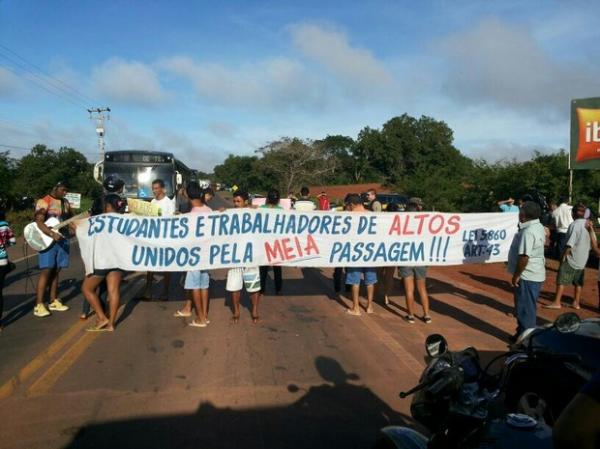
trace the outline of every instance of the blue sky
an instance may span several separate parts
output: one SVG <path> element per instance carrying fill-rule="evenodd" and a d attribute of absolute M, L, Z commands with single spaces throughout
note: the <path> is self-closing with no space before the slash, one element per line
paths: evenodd
<path fill-rule="evenodd" d="M 506 1 L 365 1 L 355 5 L 342 1 L 205 2 L 163 1 L 54 1 L 0 0 L 0 144 L 26 148 L 40 141 L 54 147 L 66 144 L 77 147 L 93 160 L 97 158 L 96 137 L 85 106 L 110 106 L 113 112 L 107 126 L 107 148 L 149 148 L 173 151 L 192 167 L 209 171 L 229 154 L 250 154 L 263 145 L 284 135 L 317 139 L 333 133 L 355 136 L 365 125 L 375 128 L 399 114 L 428 115 L 447 122 L 454 131 L 455 145 L 470 157 L 527 159 L 534 148 L 546 152 L 568 147 L 570 99 L 600 95 L 600 66 L 598 52 L 600 2 Z M 40 72 L 15 57 L 14 52 L 86 97 L 54 96 L 38 86 Z M 10 152 L 17 157 L 26 151 L 14 147 Z"/>

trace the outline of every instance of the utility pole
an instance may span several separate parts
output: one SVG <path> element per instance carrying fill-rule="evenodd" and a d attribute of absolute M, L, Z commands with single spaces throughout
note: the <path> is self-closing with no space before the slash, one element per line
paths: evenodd
<path fill-rule="evenodd" d="M 96 119 L 96 132 L 98 136 L 98 143 L 100 155 L 100 161 L 104 161 L 105 145 L 104 137 L 105 133 L 104 121 L 110 119 L 110 115 L 111 109 L 108 107 L 101 108 L 97 108 L 87 109 L 90 115 L 90 119 Z"/>

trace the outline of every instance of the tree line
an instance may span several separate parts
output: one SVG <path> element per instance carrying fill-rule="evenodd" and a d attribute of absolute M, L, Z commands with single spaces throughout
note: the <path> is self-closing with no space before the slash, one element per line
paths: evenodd
<path fill-rule="evenodd" d="M 325 185 L 358 184 L 376 182 L 397 193 L 421 197 L 429 208 L 442 211 L 497 211 L 496 201 L 510 197 L 517 198 L 537 191 L 549 200 L 556 200 L 568 194 L 567 152 L 562 149 L 550 155 L 535 151 L 529 160 L 522 162 L 495 154 L 494 158 L 501 157 L 498 162 L 490 163 L 485 160 L 469 158 L 453 145 L 453 131 L 446 123 L 427 116 L 415 118 L 405 114 L 388 120 L 380 129 L 364 127 L 355 138 L 339 135 L 330 135 L 322 139 L 312 140 L 286 137 L 269 143 L 250 156 L 229 155 L 222 164 L 215 166 L 214 180 L 229 185 L 236 185 L 253 192 L 263 192 L 272 187 L 279 188 L 284 194 L 290 191 L 296 192 L 303 185 Z M 574 200 L 583 201 L 595 210 L 600 193 L 600 173 L 596 171 L 575 171 L 573 193 Z"/>
<path fill-rule="evenodd" d="M 0 152 L 0 208 L 18 208 L 25 197 L 39 198 L 49 193 L 52 188 L 60 181 L 64 181 L 68 183 L 70 190 L 81 194 L 86 197 L 94 196 L 102 189 L 93 179 L 93 164 L 89 163 L 82 153 L 73 148 L 63 146 L 56 151 L 40 144 L 34 146 L 28 154 L 19 159 L 12 158 L 9 152 Z"/>
<path fill-rule="evenodd" d="M 510 197 L 516 198 L 537 190 L 549 199 L 557 199 L 568 194 L 567 152 L 561 149 L 549 155 L 535 152 L 529 160 L 522 162 L 511 159 L 503 159 L 493 163 L 465 156 L 453 144 L 453 131 L 446 123 L 427 116 L 415 118 L 405 114 L 388 120 L 380 129 L 364 127 L 355 138 L 339 135 L 330 135 L 320 139 L 311 140 L 287 137 L 269 142 L 252 155 L 229 155 L 222 164 L 216 166 L 210 177 L 213 181 L 259 193 L 275 186 L 284 194 L 298 191 L 301 186 L 355 184 L 377 182 L 398 193 L 421 197 L 431 210 L 468 212 L 497 210 L 496 201 Z M 45 194 L 60 180 L 68 181 L 72 190 L 90 198 L 101 190 L 92 177 L 93 165 L 75 148 L 63 147 L 56 150 L 40 144 L 33 147 L 29 153 L 20 159 L 12 158 L 9 152 L 0 152 L 0 200 L 6 205 L 15 204 L 24 196 L 37 198 Z M 600 197 L 600 172 L 595 170 L 575 171 L 573 187 L 574 199 L 585 202 L 597 213 L 597 202 Z"/>

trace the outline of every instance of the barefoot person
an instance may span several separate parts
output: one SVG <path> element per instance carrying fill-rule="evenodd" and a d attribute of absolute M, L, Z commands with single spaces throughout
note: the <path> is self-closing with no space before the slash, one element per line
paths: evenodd
<path fill-rule="evenodd" d="M 347 313 L 358 316 L 361 315 L 359 300 L 361 277 L 361 273 L 367 290 L 367 301 L 366 312 L 369 314 L 373 313 L 373 301 L 375 284 L 377 283 L 377 278 L 376 269 L 372 267 L 346 267 L 346 284 L 350 284 L 352 289 L 352 307 L 347 309 Z M 368 213 L 359 194 L 352 194 L 347 197 L 350 210 L 354 213 Z"/>
<path fill-rule="evenodd" d="M 242 288 L 245 287 L 250 296 L 252 306 L 252 310 L 251 314 L 253 323 L 259 322 L 258 308 L 260 297 L 260 291 L 261 287 L 260 280 L 260 272 L 258 267 L 248 267 L 246 268 L 235 268 L 228 270 L 226 285 L 226 290 L 231 292 L 232 300 L 233 315 L 232 319 L 233 323 L 238 323 L 240 316 L 240 301 Z M 233 195 L 233 200 L 234 208 L 245 208 L 249 206 L 249 196 L 247 192 L 244 192 L 237 189 Z"/>
<path fill-rule="evenodd" d="M 115 326 L 116 318 L 120 303 L 120 287 L 123 271 L 118 268 L 111 268 L 107 269 L 94 269 L 93 273 L 85 278 L 82 285 L 82 291 L 85 298 L 93 309 L 96 315 L 96 324 L 86 330 L 90 331 L 113 331 Z M 96 215 L 100 213 L 123 213 L 125 209 L 125 203 L 118 194 L 110 193 L 99 199 L 92 208 L 92 214 Z M 104 279 L 106 279 L 109 314 L 107 317 L 103 307 L 98 292 L 98 288 Z"/>
<path fill-rule="evenodd" d="M 39 253 L 38 257 L 40 272 L 36 294 L 36 303 L 33 314 L 37 317 L 46 317 L 50 315 L 50 311 L 66 311 L 70 308 L 62 303 L 58 297 L 59 274 L 61 269 L 69 267 L 69 255 L 70 251 L 69 238 L 69 229 L 65 226 L 58 232 L 54 232 L 43 223 L 51 217 L 56 217 L 60 222 L 68 219 L 72 214 L 70 206 L 65 197 L 67 190 L 66 184 L 61 181 L 56 184 L 50 194 L 38 200 L 36 204 L 34 217 L 40 231 L 49 236 L 55 241 L 51 247 Z M 44 298 L 48 289 L 50 294 L 48 310 L 44 304 Z"/>
<path fill-rule="evenodd" d="M 208 315 L 208 309 L 210 276 L 208 270 L 195 270 L 186 272 L 184 287 L 185 291 L 191 291 L 192 299 L 187 300 L 183 308 L 175 312 L 175 317 L 188 317 L 192 316 L 192 307 L 196 312 L 196 318 L 189 325 L 195 327 L 205 327 L 209 324 Z M 191 205 L 191 214 L 198 214 L 209 213 L 213 210 L 205 204 L 204 190 L 195 182 L 189 182 L 186 187 L 186 193 Z"/>
<path fill-rule="evenodd" d="M 574 220 L 569 226 L 566 235 L 566 239 L 565 248 L 562 254 L 556 282 L 556 292 L 554 301 L 548 305 L 543 305 L 544 308 L 553 309 L 558 309 L 562 308 L 561 301 L 565 286 L 570 285 L 574 285 L 574 298 L 571 307 L 578 309 L 580 308 L 580 301 L 584 280 L 585 269 L 591 248 L 591 241 L 589 232 L 586 228 L 586 217 L 585 219 L 586 208 L 585 204 L 579 203 L 572 208 L 572 215 Z"/>
<path fill-rule="evenodd" d="M 405 290 L 407 311 L 406 321 L 412 324 L 415 322 L 414 311 L 415 297 L 414 293 L 415 289 L 415 283 L 417 289 L 423 310 L 423 321 L 427 324 L 431 323 L 431 318 L 429 314 L 429 302 L 428 293 L 426 287 L 426 280 L 427 266 L 401 266 L 398 271 L 403 280 Z M 406 209 L 407 212 L 414 212 L 421 211 L 423 208 L 420 198 L 411 198 Z"/>

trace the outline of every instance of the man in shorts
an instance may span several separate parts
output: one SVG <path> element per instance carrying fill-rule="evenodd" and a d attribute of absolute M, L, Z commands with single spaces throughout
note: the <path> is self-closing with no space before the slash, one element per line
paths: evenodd
<path fill-rule="evenodd" d="M 372 267 L 348 267 L 346 270 L 346 284 L 350 284 L 352 289 L 352 298 L 353 304 L 351 308 L 347 309 L 347 313 L 358 316 L 361 315 L 359 300 L 361 278 L 361 274 L 367 290 L 367 304 L 366 311 L 369 315 L 374 312 L 372 304 L 374 295 L 374 290 L 377 279 L 376 268 Z M 352 194 L 347 197 L 350 211 L 354 213 L 367 213 L 368 211 L 364 206 L 361 196 L 358 194 Z"/>
<path fill-rule="evenodd" d="M 580 300 L 584 279 L 585 269 L 591 248 L 591 241 L 589 233 L 586 227 L 586 220 L 585 215 L 586 207 L 583 203 L 579 203 L 572 208 L 572 214 L 574 221 L 569 225 L 566 236 L 566 245 L 561 257 L 561 261 L 557 277 L 557 284 L 555 298 L 551 304 L 542 306 L 545 308 L 554 309 L 562 309 L 561 300 L 566 285 L 574 285 L 575 290 L 573 302 L 571 306 L 576 309 L 580 309 Z"/>
<path fill-rule="evenodd" d="M 38 256 L 40 272 L 36 293 L 36 303 L 33 314 L 37 317 L 46 317 L 50 315 L 50 311 L 66 311 L 70 308 L 63 304 L 58 298 L 59 273 L 61 269 L 69 266 L 70 247 L 69 242 L 69 227 L 64 227 L 58 232 L 54 232 L 43 223 L 53 216 L 60 221 L 70 218 L 72 214 L 70 206 L 65 197 L 67 190 L 66 184 L 62 181 L 57 183 L 50 193 L 36 202 L 34 218 L 41 232 L 53 238 L 54 242 L 49 248 L 40 252 Z M 44 297 L 49 286 L 50 302 L 48 308 L 44 305 Z"/>
<path fill-rule="evenodd" d="M 232 300 L 233 314 L 232 321 L 238 324 L 240 315 L 240 304 L 241 292 L 244 287 L 250 295 L 252 306 L 252 317 L 253 323 L 257 323 L 259 319 L 258 312 L 258 308 L 261 288 L 259 267 L 248 267 L 244 268 L 234 268 L 227 271 L 226 291 L 231 292 Z M 244 208 L 249 207 L 249 193 L 237 189 L 233 195 L 233 200 L 234 208 Z"/>

